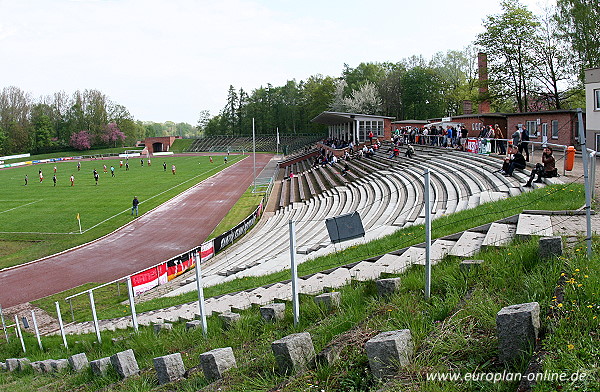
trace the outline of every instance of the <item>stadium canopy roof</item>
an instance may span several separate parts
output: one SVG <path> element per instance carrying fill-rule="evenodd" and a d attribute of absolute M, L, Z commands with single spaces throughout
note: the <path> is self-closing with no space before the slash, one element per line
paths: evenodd
<path fill-rule="evenodd" d="M 356 113 L 352 113 L 334 112 L 324 111 L 310 121 L 315 123 L 327 125 L 332 125 L 344 123 L 349 123 L 354 121 L 358 118 L 364 118 L 387 119 L 393 119 L 394 117 L 381 116 L 375 115 L 369 115 Z"/>

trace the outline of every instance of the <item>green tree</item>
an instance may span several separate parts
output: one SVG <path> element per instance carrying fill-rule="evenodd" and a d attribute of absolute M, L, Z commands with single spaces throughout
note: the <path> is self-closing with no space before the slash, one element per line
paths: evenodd
<path fill-rule="evenodd" d="M 533 14 L 516 0 L 504 0 L 501 4 L 503 12 L 496 15 L 489 15 L 483 22 L 485 30 L 477 36 L 476 43 L 488 54 L 490 81 L 490 93 L 500 99 L 513 99 L 518 110 L 522 112 L 528 110 L 528 96 L 533 84 L 534 47 L 540 43 L 535 32 L 539 24 Z"/>
<path fill-rule="evenodd" d="M 600 67 L 600 6 L 598 0 L 557 0 L 557 6 L 558 10 L 557 17 L 561 29 L 568 39 L 575 55 L 574 58 L 579 66 L 581 80 L 583 80 L 583 70 L 586 68 Z"/>

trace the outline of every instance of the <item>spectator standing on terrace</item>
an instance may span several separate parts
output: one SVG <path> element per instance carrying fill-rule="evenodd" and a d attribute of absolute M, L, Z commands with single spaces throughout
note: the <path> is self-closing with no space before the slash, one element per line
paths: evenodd
<path fill-rule="evenodd" d="M 134 212 L 137 217 L 138 213 L 138 208 L 139 202 L 137 198 L 137 196 L 134 196 L 132 203 L 132 206 L 131 215 L 134 215 Z"/>
<path fill-rule="evenodd" d="M 497 140 L 497 153 L 498 151 L 500 155 L 505 155 L 506 153 L 506 141 L 502 140 Z M 500 124 L 495 124 L 494 130 L 495 138 L 498 139 L 504 139 L 505 137 L 499 125 Z"/>
<path fill-rule="evenodd" d="M 555 159 L 552 154 L 552 147 L 545 147 L 543 150 L 542 159 L 542 163 L 537 163 L 535 168 L 532 171 L 529 179 L 525 186 L 530 188 L 532 185 L 533 179 L 537 173 L 537 178 L 536 183 L 542 183 L 542 177 L 548 178 L 552 177 L 556 177 L 558 175 L 557 170 L 555 166 Z"/>
<path fill-rule="evenodd" d="M 524 149 L 526 156 L 526 160 L 528 163 L 529 159 L 529 151 L 528 147 L 530 138 L 529 132 L 528 132 L 527 128 L 523 128 L 521 134 L 521 142 L 518 146 L 519 152 L 522 153 Z"/>
<path fill-rule="evenodd" d="M 370 142 L 371 146 L 373 143 L 373 136 L 374 136 L 372 131 L 369 131 L 368 135 Z"/>
<path fill-rule="evenodd" d="M 521 141 L 521 131 L 519 127 L 520 126 L 516 126 L 516 130 L 511 136 L 512 142 L 512 146 L 513 148 L 517 148 L 520 145 Z"/>

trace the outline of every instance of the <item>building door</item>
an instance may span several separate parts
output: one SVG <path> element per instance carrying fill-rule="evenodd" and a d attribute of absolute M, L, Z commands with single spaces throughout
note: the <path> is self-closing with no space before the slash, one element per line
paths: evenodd
<path fill-rule="evenodd" d="M 547 123 L 543 123 L 542 126 L 542 142 L 544 146 L 548 141 L 547 132 L 548 128 L 548 124 Z"/>
<path fill-rule="evenodd" d="M 159 142 L 157 142 L 152 144 L 153 152 L 162 152 L 163 150 L 163 144 Z"/>

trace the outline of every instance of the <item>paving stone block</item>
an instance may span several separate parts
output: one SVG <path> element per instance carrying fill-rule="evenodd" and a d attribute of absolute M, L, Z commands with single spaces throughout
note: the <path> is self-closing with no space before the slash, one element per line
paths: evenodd
<path fill-rule="evenodd" d="M 7 366 L 5 362 L 0 362 L 0 369 L 1 371 L 5 371 L 7 370 Z"/>
<path fill-rule="evenodd" d="M 74 371 L 79 372 L 85 369 L 89 366 L 89 362 L 85 353 L 79 353 L 74 355 L 73 355 L 68 358 L 68 361 L 71 367 Z"/>
<path fill-rule="evenodd" d="M 135 375 L 139 374 L 139 369 L 133 350 L 129 349 L 115 354 L 110 357 L 110 361 L 117 372 L 122 378 L 126 378 Z"/>
<path fill-rule="evenodd" d="M 219 317 L 223 322 L 225 328 L 227 329 L 231 328 L 241 319 L 241 315 L 237 313 L 231 312 L 224 312 L 219 315 Z"/>
<path fill-rule="evenodd" d="M 30 365 L 31 361 L 27 358 L 21 358 L 17 360 L 18 362 L 18 369 L 19 371 L 23 371 Z"/>
<path fill-rule="evenodd" d="M 327 347 L 317 354 L 316 359 L 317 362 L 323 365 L 331 365 L 338 360 L 342 350 L 343 350 L 344 346 L 340 344 L 332 345 Z"/>
<path fill-rule="evenodd" d="M 50 359 L 48 360 L 40 361 L 39 363 L 42 373 L 50 373 L 54 371 L 52 364 L 54 360 Z"/>
<path fill-rule="evenodd" d="M 314 298 L 315 303 L 319 306 L 321 306 L 328 309 L 337 308 L 340 306 L 341 300 L 341 292 L 329 292 L 325 293 L 319 295 Z"/>
<path fill-rule="evenodd" d="M 30 365 L 34 371 L 34 372 L 38 373 L 42 373 L 43 371 L 41 364 L 41 361 L 34 361 L 36 362 L 31 362 Z"/>
<path fill-rule="evenodd" d="M 236 367 L 236 361 L 231 347 L 224 348 L 218 348 L 201 354 L 200 359 L 201 365 L 205 378 L 209 380 L 214 380 L 222 378 L 224 372 L 233 367 Z"/>
<path fill-rule="evenodd" d="M 182 378 L 185 372 L 185 367 L 180 353 L 174 353 L 166 356 L 158 357 L 153 359 L 155 369 L 157 373 L 158 380 L 160 385 L 178 380 Z"/>
<path fill-rule="evenodd" d="M 500 353 L 498 358 L 503 362 L 508 362 L 520 358 L 524 351 L 535 344 L 540 326 L 540 317 L 539 319 L 540 308 L 539 303 L 535 302 L 527 303 L 508 306 L 503 308 L 497 313 L 496 320 L 499 348 Z"/>
<path fill-rule="evenodd" d="M 261 315 L 265 321 L 275 321 L 284 319 L 285 315 L 285 303 L 274 303 L 260 307 L 260 311 Z"/>
<path fill-rule="evenodd" d="M 110 357 L 107 357 L 103 358 L 99 358 L 101 359 L 91 361 L 90 364 L 91 369 L 94 375 L 98 376 L 102 376 L 106 374 L 108 370 L 111 365 L 111 361 Z"/>
<path fill-rule="evenodd" d="M 277 363 L 280 373 L 295 373 L 311 366 L 315 359 L 315 351 L 311 336 L 308 332 L 292 334 L 271 343 L 271 347 Z"/>
<path fill-rule="evenodd" d="M 413 345 L 411 331 L 407 329 L 393 331 L 383 332 L 367 341 L 365 345 L 371 371 L 375 377 L 381 378 L 393 375 L 395 373 L 398 366 L 404 367 L 409 364 L 410 358 L 413 353 Z"/>
<path fill-rule="evenodd" d="M 58 371 L 58 372 L 68 368 L 69 364 L 67 360 L 68 359 L 60 359 L 56 360 L 51 360 L 51 366 L 53 371 Z"/>
<path fill-rule="evenodd" d="M 563 252 L 562 237 L 560 236 L 554 236 L 550 237 L 543 237 L 539 239 L 539 257 L 543 259 L 546 258 L 561 256 Z"/>
<path fill-rule="evenodd" d="M 481 264 L 485 261 L 483 260 L 464 260 L 460 263 L 459 267 L 462 273 L 468 273 L 473 270 L 481 266 Z"/>
<path fill-rule="evenodd" d="M 173 325 L 170 323 L 156 323 L 158 324 L 154 324 L 153 329 L 154 327 L 154 332 L 158 334 L 159 333 L 164 330 L 171 330 L 173 329 Z"/>
<path fill-rule="evenodd" d="M 186 322 L 185 327 L 186 325 L 186 331 L 197 328 L 201 328 L 202 326 L 202 321 L 200 320 L 191 320 L 193 321 Z"/>
<path fill-rule="evenodd" d="M 401 282 L 401 278 L 387 278 L 385 279 L 380 279 L 376 281 L 376 285 L 379 296 L 387 296 L 392 294 L 397 291 L 400 287 Z"/>
<path fill-rule="evenodd" d="M 14 371 L 18 369 L 18 359 L 14 358 L 9 358 L 5 360 L 7 371 Z"/>

